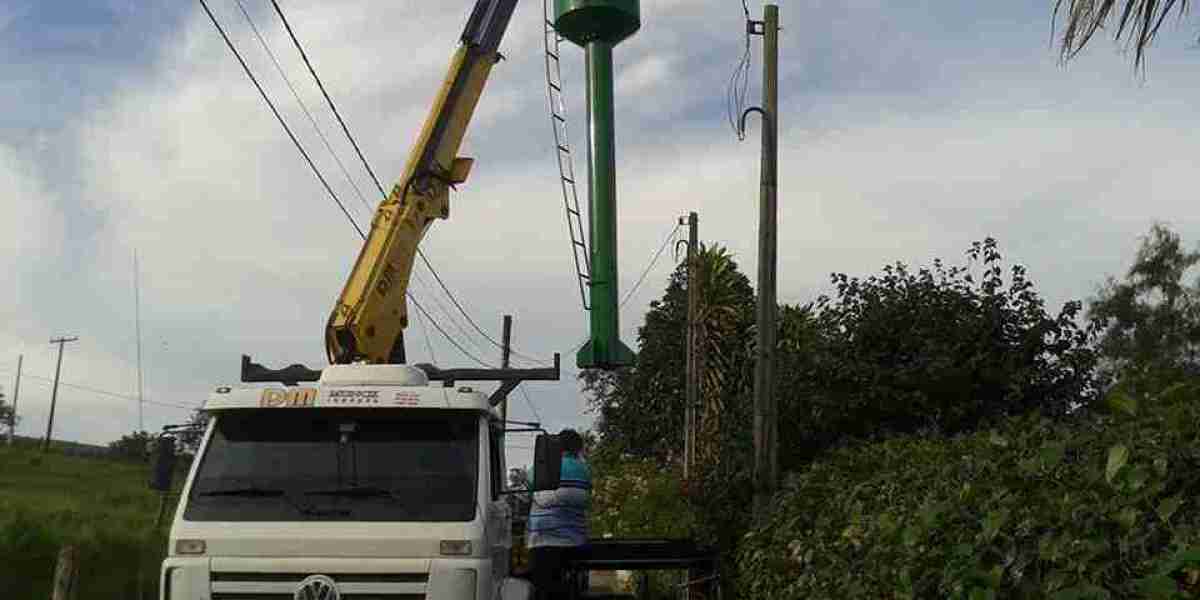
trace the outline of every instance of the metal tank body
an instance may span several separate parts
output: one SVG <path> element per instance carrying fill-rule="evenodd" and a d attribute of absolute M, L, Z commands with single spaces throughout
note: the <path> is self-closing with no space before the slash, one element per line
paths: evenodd
<path fill-rule="evenodd" d="M 589 41 L 601 41 L 616 45 L 636 32 L 640 27 L 640 9 L 638 0 L 555 0 L 556 28 L 563 37 L 581 46 L 585 46 Z"/>
<path fill-rule="evenodd" d="M 591 264 L 591 313 L 590 338 L 576 356 L 579 368 L 612 368 L 633 365 L 635 354 L 619 340 L 619 320 L 617 262 L 617 226 L 613 94 L 613 47 L 637 31 L 641 26 L 639 0 L 555 0 L 555 29 L 566 39 L 584 48 L 586 54 L 587 78 L 589 209 Z"/>

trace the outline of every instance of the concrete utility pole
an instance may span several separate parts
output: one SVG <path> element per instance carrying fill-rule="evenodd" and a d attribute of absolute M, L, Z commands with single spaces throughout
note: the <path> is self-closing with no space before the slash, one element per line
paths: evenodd
<path fill-rule="evenodd" d="M 52 392 L 51 406 L 47 426 L 47 431 L 42 450 L 44 452 L 48 451 L 52 437 L 52 431 L 56 405 L 56 400 L 62 361 L 64 343 L 77 341 L 79 337 L 61 337 L 49 340 L 51 344 L 58 344 L 59 348 L 56 368 Z"/>
<path fill-rule="evenodd" d="M 687 347 L 686 368 L 686 390 L 684 456 L 683 466 L 684 480 L 690 484 L 691 468 L 695 461 L 697 412 L 700 402 L 700 364 L 697 332 L 699 303 L 701 295 L 698 258 L 698 216 L 696 212 L 690 212 L 687 221 L 689 234 L 687 252 L 687 280 L 688 302 L 686 343 Z"/>
<path fill-rule="evenodd" d="M 755 512 L 760 515 L 768 504 L 778 482 L 777 437 L 778 432 L 775 387 L 777 236 L 777 172 L 778 94 L 777 85 L 778 39 L 778 5 L 766 4 L 762 25 L 764 67 L 763 72 L 763 107 L 749 110 L 760 112 L 763 118 L 758 259 L 757 353 L 755 373 L 755 410 L 754 427 L 755 461 L 754 468 Z"/>
<path fill-rule="evenodd" d="M 23 362 L 23 355 L 19 355 L 11 408 L 10 413 L 10 417 L 8 443 L 11 447 L 15 442 L 15 429 L 17 421 L 17 406 L 19 395 L 20 384 Z"/>
<path fill-rule="evenodd" d="M 503 315 L 502 340 L 502 355 L 501 368 L 506 369 L 510 368 L 511 350 L 511 339 L 512 319 L 511 315 Z M 500 410 L 503 427 L 507 428 L 507 396 L 506 394 L 500 405 Z"/>

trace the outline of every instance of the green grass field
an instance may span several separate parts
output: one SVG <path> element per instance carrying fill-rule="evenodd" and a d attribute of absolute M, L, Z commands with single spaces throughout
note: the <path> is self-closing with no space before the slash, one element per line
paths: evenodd
<path fill-rule="evenodd" d="M 80 552 L 78 599 L 112 599 L 157 598 L 157 571 L 165 548 L 166 527 L 159 532 L 153 531 L 160 498 L 146 487 L 148 465 L 47 453 L 29 448 L 0 446 L 0 587 L 8 598 L 49 598 L 57 553 L 64 544 L 75 544 Z"/>

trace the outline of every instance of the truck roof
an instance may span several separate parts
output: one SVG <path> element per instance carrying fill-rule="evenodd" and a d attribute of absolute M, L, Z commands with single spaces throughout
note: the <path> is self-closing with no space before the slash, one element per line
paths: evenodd
<path fill-rule="evenodd" d="M 270 384 L 263 386 L 220 386 L 211 393 L 201 409 L 207 411 L 270 408 L 375 408 L 386 409 L 406 408 L 470 410 L 498 414 L 490 404 L 488 396 L 470 387 L 445 387 L 439 383 L 431 384 L 422 370 L 402 365 L 335 365 L 323 369 L 320 380 L 313 385 L 293 386 Z"/>

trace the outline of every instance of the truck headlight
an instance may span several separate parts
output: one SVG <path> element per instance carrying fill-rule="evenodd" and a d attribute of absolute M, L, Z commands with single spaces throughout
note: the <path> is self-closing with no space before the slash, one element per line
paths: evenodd
<path fill-rule="evenodd" d="M 472 551 L 471 540 L 442 540 L 440 543 L 440 552 L 442 555 L 461 556 L 471 555 Z"/>
<path fill-rule="evenodd" d="M 176 541 L 175 548 L 176 554 L 185 555 L 191 555 L 204 554 L 206 551 L 206 544 L 204 540 L 192 539 L 180 539 Z"/>

